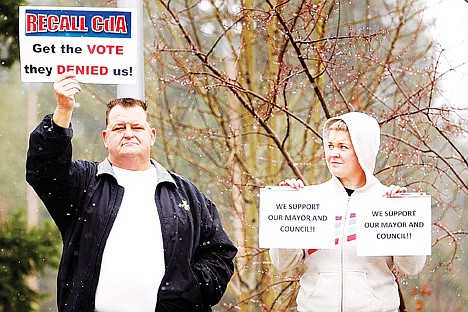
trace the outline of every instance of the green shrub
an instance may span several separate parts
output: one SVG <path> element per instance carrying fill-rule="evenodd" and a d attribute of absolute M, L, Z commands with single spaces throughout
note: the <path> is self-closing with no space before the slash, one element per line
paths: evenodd
<path fill-rule="evenodd" d="M 45 294 L 41 293 L 28 283 L 28 278 L 42 273 L 46 267 L 57 268 L 60 260 L 60 249 L 61 241 L 59 231 L 51 221 L 45 221 L 40 226 L 29 227 L 24 216 L 24 211 L 17 211 L 11 215 L 8 219 L 0 224 L 0 311 L 33 311 L 38 305 L 41 300 L 45 298 Z"/>

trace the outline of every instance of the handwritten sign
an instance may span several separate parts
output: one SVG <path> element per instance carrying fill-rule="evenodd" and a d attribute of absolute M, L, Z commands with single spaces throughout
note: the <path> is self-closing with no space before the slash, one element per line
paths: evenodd
<path fill-rule="evenodd" d="M 333 249 L 335 247 L 334 230 L 334 220 L 335 216 L 333 208 L 333 200 L 323 194 L 307 187 L 297 191 L 287 187 L 267 187 L 260 190 L 259 227 L 259 248 L 299 248 Z"/>
<path fill-rule="evenodd" d="M 136 66 L 136 28 L 134 24 L 136 17 L 136 10 L 132 9 L 90 8 L 22 6 L 19 10 L 19 28 L 21 71 L 21 78 L 23 82 L 53 82 L 57 75 L 70 71 L 75 73 L 79 81 L 89 83 L 112 84 L 136 84 L 136 76 L 134 70 Z"/>
<path fill-rule="evenodd" d="M 363 203 L 357 217 L 357 229 L 358 233 L 357 246 L 357 252 L 358 256 L 382 256 L 431 255 L 431 199 L 429 195 L 409 193 L 395 198 L 377 198 L 373 199 L 367 203 Z"/>

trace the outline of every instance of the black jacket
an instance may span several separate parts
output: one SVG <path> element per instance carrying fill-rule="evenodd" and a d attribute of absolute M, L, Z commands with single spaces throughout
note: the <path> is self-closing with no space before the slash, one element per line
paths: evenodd
<path fill-rule="evenodd" d="M 95 296 L 103 252 L 105 245 L 123 198 L 124 188 L 118 185 L 113 175 L 112 167 L 107 160 L 99 164 L 87 161 L 72 161 L 72 128 L 65 129 L 53 124 L 49 114 L 31 134 L 26 167 L 26 178 L 44 203 L 62 234 L 63 250 L 58 276 L 58 303 L 59 311 L 94 311 Z M 237 251 L 223 229 L 218 212 L 214 204 L 208 199 L 187 179 L 166 170 L 154 161 L 158 176 L 155 199 L 160 219 L 164 247 L 165 273 L 158 291 L 157 311 L 211 311 L 211 306 L 219 302 L 233 273 L 233 259 Z"/>

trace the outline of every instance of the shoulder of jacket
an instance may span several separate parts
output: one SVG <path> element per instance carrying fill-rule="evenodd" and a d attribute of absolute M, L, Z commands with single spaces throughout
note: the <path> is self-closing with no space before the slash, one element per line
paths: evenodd
<path fill-rule="evenodd" d="M 168 170 L 168 172 L 174 180 L 177 186 L 180 187 L 186 188 L 193 190 L 198 190 L 194 183 L 186 177 L 176 173 Z"/>

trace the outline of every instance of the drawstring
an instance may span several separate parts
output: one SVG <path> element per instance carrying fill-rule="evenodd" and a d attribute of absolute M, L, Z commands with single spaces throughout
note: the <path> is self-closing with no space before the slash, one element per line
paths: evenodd
<path fill-rule="evenodd" d="M 397 271 L 394 268 L 392 271 L 393 275 L 394 273 L 396 284 L 397 282 L 399 297 L 400 299 L 399 312 L 407 312 L 407 309 L 405 304 L 404 299 L 402 292 L 400 283 Z"/>

